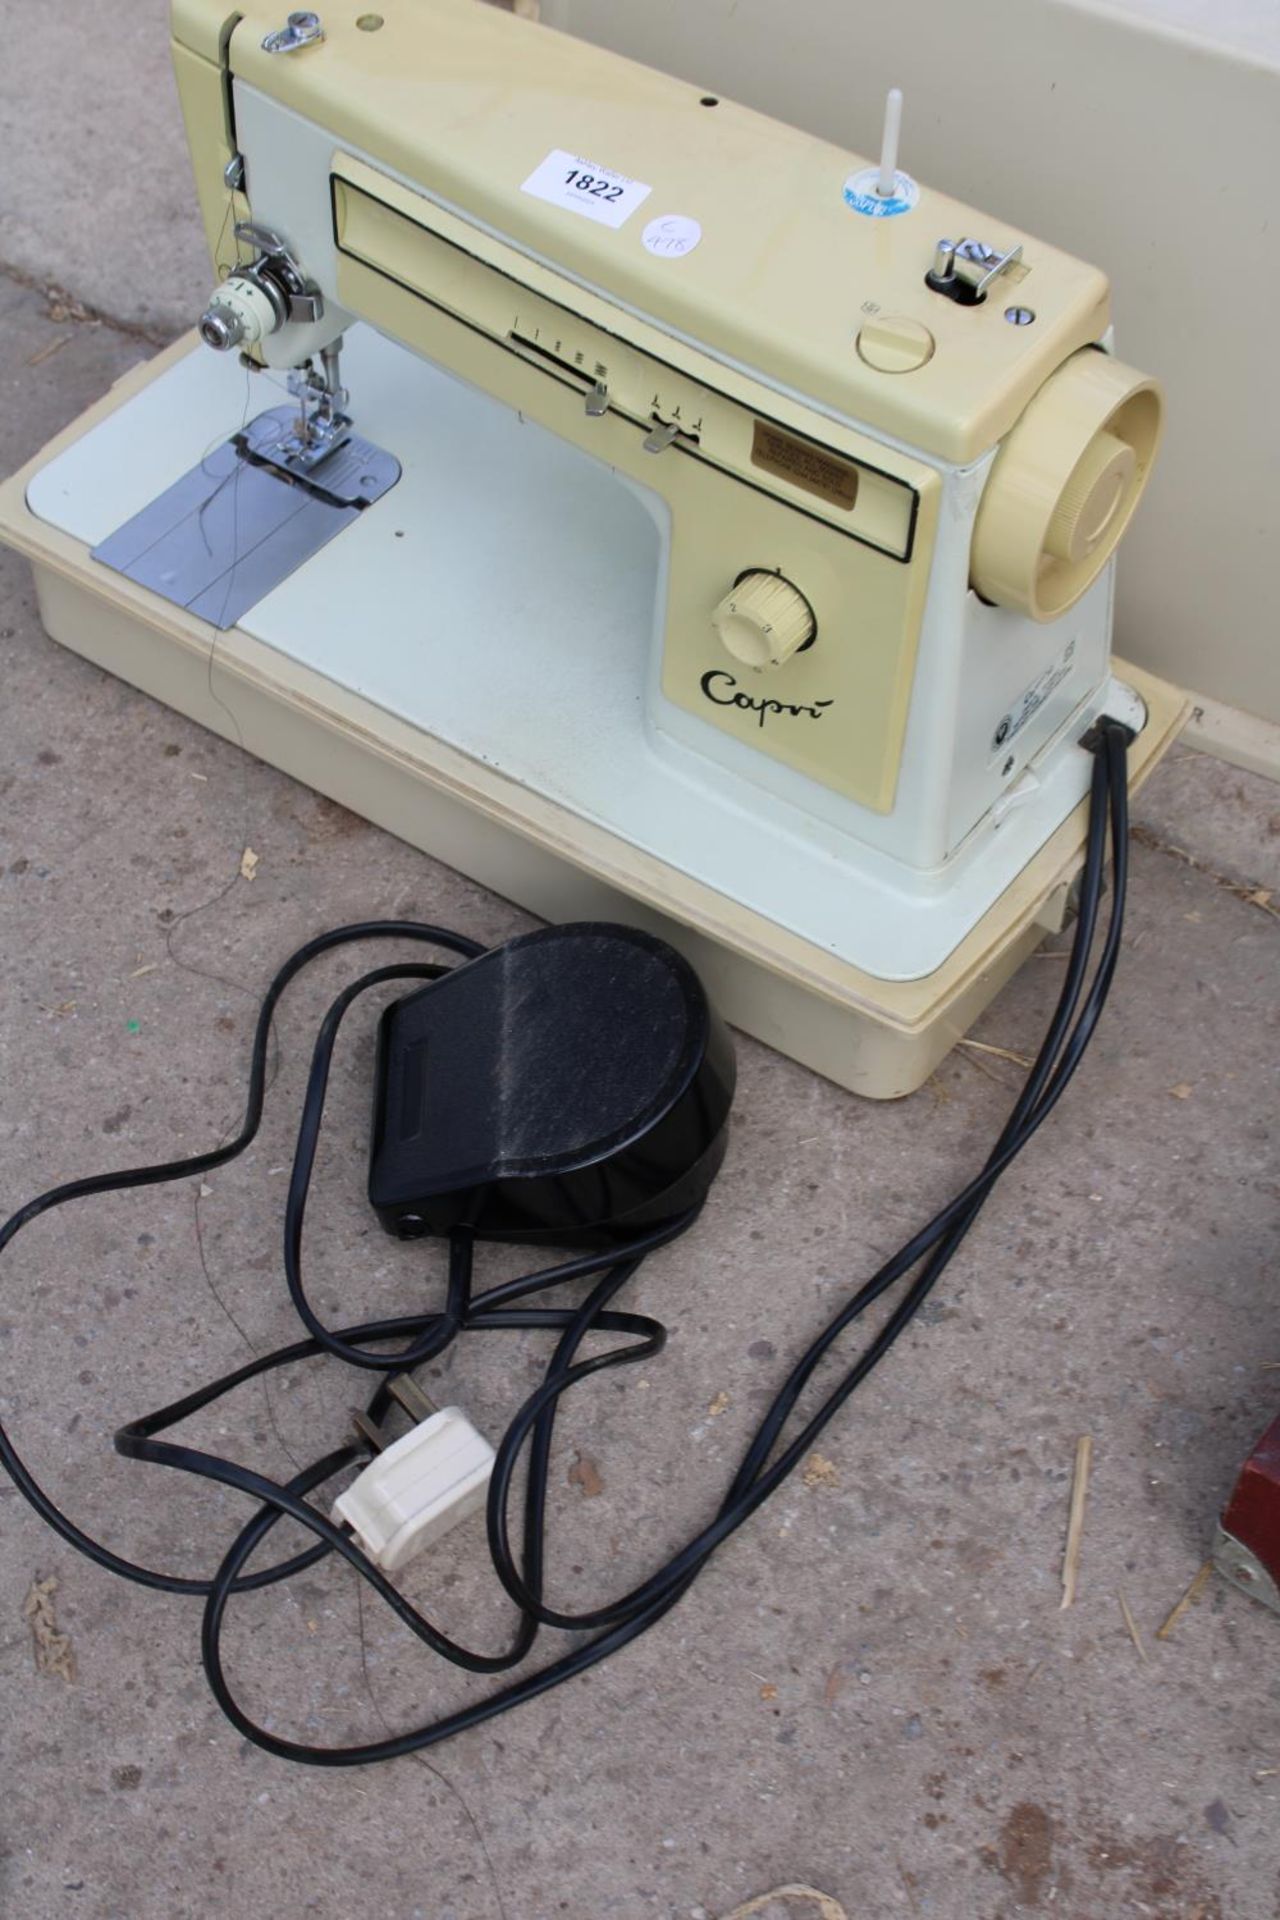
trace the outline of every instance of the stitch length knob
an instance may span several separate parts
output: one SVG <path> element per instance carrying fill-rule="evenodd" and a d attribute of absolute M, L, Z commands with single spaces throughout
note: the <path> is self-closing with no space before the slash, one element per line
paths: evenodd
<path fill-rule="evenodd" d="M 814 639 L 817 625 L 807 599 L 789 582 L 777 574 L 764 571 L 745 573 L 712 614 L 712 623 L 722 643 L 737 660 L 758 672 L 780 666 Z"/>

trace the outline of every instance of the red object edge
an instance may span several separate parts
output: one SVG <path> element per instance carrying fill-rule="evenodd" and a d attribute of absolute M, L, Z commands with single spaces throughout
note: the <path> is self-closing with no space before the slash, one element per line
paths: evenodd
<path fill-rule="evenodd" d="M 1222 1528 L 1255 1556 L 1276 1584 L 1280 1587 L 1280 1418 L 1277 1418 L 1261 1439 L 1242 1467 L 1221 1520 Z"/>

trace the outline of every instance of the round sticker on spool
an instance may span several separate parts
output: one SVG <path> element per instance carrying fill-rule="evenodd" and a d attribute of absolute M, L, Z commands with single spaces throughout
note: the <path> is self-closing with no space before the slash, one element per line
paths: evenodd
<path fill-rule="evenodd" d="M 867 217 L 880 218 L 890 217 L 908 212 L 916 206 L 919 198 L 919 186 L 910 176 L 899 170 L 894 173 L 894 193 L 883 198 L 878 191 L 879 168 L 871 166 L 849 176 L 844 183 L 843 196 L 845 203 L 855 211 Z"/>
<path fill-rule="evenodd" d="M 697 220 L 687 216 L 672 214 L 654 218 L 644 228 L 642 236 L 643 245 L 651 254 L 661 258 L 681 258 L 696 248 L 702 237 L 702 228 Z"/>

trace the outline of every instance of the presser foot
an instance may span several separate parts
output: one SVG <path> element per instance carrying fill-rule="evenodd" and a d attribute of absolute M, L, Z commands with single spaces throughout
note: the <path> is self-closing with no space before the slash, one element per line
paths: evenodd
<path fill-rule="evenodd" d="M 256 457 L 299 477 L 309 477 L 351 439 L 353 424 L 348 408 L 349 395 L 338 374 L 339 346 L 337 342 L 321 354 L 323 371 L 319 373 L 311 363 L 288 374 L 288 389 L 299 402 L 296 410 L 277 410 L 258 421 L 279 420 L 282 426 L 278 438 L 268 434 L 259 435 L 252 450 Z"/>
<path fill-rule="evenodd" d="M 240 460 L 301 488 L 304 492 L 335 505 L 362 509 L 385 493 L 399 476 L 399 465 L 394 458 L 352 430 L 350 421 L 339 417 L 322 438 L 313 430 L 309 436 L 300 426 L 297 410 L 282 406 L 260 414 L 228 443 Z"/>

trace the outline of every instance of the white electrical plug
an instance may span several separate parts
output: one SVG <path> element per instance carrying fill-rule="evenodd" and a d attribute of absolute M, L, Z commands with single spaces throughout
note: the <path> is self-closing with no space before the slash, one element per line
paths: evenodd
<path fill-rule="evenodd" d="M 351 1527 L 362 1549 L 385 1571 L 393 1573 L 485 1503 L 495 1451 L 458 1407 L 436 1410 L 380 1452 L 334 1502 L 333 1517 Z"/>

